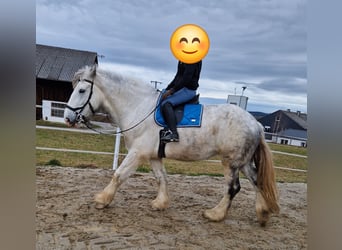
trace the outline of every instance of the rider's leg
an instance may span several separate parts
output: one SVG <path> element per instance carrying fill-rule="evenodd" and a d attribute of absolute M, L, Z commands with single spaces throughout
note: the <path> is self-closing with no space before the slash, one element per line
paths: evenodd
<path fill-rule="evenodd" d="M 176 117 L 173 108 L 178 105 L 182 104 L 190 100 L 196 96 L 196 91 L 185 88 L 182 88 L 170 96 L 163 100 L 161 104 L 163 116 L 165 121 L 167 124 L 171 132 L 162 137 L 162 140 L 166 142 L 173 141 L 178 141 L 177 124 Z"/>
<path fill-rule="evenodd" d="M 163 141 L 178 141 L 179 139 L 178 137 L 176 116 L 175 115 L 172 104 L 169 102 L 167 102 L 162 104 L 162 111 L 164 119 L 168 127 L 171 132 L 167 134 L 163 137 L 162 138 Z"/>
<path fill-rule="evenodd" d="M 183 88 L 181 89 L 169 96 L 164 100 L 162 101 L 162 105 L 166 103 L 166 102 L 170 102 L 174 107 L 181 104 L 185 103 L 189 101 L 196 96 L 196 92 L 195 90 L 191 90 L 186 88 Z"/>

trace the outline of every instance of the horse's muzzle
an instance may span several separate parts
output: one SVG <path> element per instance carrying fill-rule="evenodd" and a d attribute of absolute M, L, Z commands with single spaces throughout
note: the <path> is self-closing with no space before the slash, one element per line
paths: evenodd
<path fill-rule="evenodd" d="M 75 112 L 75 119 L 70 119 L 69 117 L 65 117 L 65 123 L 70 127 L 75 127 L 76 125 L 77 124 L 82 123 L 86 123 L 88 121 L 85 116 L 77 112 Z"/>
<path fill-rule="evenodd" d="M 75 127 L 76 123 L 76 120 L 72 121 L 74 122 L 70 121 L 71 120 L 67 117 L 64 119 L 66 124 L 67 124 L 68 127 Z"/>

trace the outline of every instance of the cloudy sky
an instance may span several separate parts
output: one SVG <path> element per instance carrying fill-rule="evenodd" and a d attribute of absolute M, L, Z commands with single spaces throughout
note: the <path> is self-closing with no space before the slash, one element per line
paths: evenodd
<path fill-rule="evenodd" d="M 307 36 L 306 23 L 306 12 L 307 0 L 226 0 L 222 1 L 194 0 L 175 0 L 171 1 L 151 0 L 99 0 L 95 1 L 85 0 L 62 1 L 36 0 L 36 43 L 95 52 L 105 57 L 99 59 L 99 64 L 140 78 L 149 83 L 151 80 L 163 82 L 158 88 L 165 88 L 176 73 L 177 59 L 173 56 L 169 46 L 170 38 L 174 30 L 181 25 L 190 23 L 199 25 L 206 30 L 211 43 L 209 51 L 203 61 L 199 92 L 204 97 L 226 100 L 229 94 L 242 94 L 242 86 L 248 86 L 243 94 L 249 97 L 247 110 L 271 112 L 281 109 L 307 111 L 307 103 L 306 40 Z"/>

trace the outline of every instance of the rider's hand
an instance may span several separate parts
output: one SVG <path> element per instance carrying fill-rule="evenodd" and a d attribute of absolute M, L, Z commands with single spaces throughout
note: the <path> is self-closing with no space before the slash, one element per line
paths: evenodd
<path fill-rule="evenodd" d="M 168 90 L 163 94 L 162 99 L 163 100 L 167 98 L 169 96 L 173 94 L 173 90 L 171 89 L 169 90 Z"/>

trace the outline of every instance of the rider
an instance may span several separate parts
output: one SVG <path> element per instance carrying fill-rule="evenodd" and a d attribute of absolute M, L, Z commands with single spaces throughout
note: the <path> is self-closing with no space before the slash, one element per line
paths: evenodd
<path fill-rule="evenodd" d="M 202 61 L 193 64 L 189 64 L 178 61 L 178 67 L 177 72 L 174 78 L 168 86 L 162 96 L 161 108 L 164 119 L 169 129 L 164 135 L 161 140 L 165 142 L 178 142 L 179 138 L 176 126 L 176 117 L 173 108 L 178 105 L 185 103 L 189 101 L 196 96 L 196 91 L 199 85 L 198 83 L 201 71 Z"/>

